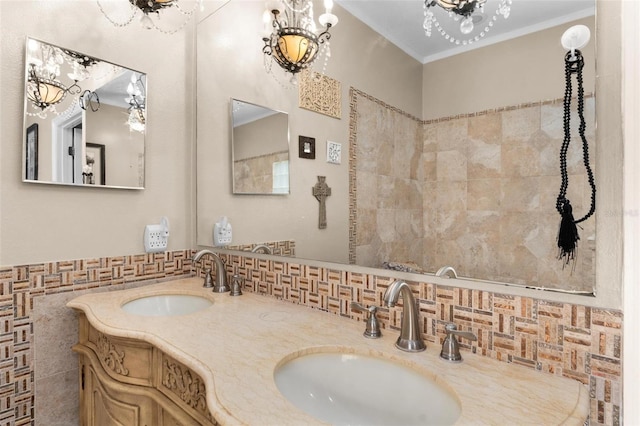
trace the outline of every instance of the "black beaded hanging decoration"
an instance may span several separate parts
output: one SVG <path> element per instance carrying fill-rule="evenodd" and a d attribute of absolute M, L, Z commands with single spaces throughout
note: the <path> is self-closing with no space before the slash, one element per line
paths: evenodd
<path fill-rule="evenodd" d="M 563 102 L 564 110 L 563 119 L 564 137 L 560 153 L 561 186 L 556 203 L 556 208 L 561 216 L 561 221 L 557 239 L 558 249 L 558 259 L 563 261 L 563 267 L 575 260 L 579 237 L 577 224 L 584 221 L 595 213 L 596 189 L 593 173 L 589 163 L 588 143 L 585 136 L 584 99 L 582 70 L 584 65 L 584 60 L 580 51 L 576 49 L 565 54 L 565 93 Z M 569 183 L 567 168 L 567 152 L 571 141 L 570 128 L 570 120 L 571 114 L 570 110 L 572 95 L 572 81 L 571 77 L 574 73 L 577 78 L 577 110 L 580 121 L 579 132 L 582 141 L 583 161 L 591 190 L 591 204 L 590 209 L 585 216 L 577 220 L 574 219 L 572 206 L 566 196 Z"/>

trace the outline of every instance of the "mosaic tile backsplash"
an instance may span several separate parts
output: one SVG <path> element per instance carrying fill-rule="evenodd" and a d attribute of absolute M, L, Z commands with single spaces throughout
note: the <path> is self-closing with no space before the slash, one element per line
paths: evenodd
<path fill-rule="evenodd" d="M 478 342 L 461 341 L 461 347 L 480 356 L 485 356 L 549 373 L 573 378 L 588 386 L 591 399 L 590 424 L 620 425 L 621 383 L 622 311 L 610 310 L 483 291 L 436 285 L 428 282 L 425 275 L 425 281 L 409 283 L 419 306 L 421 331 L 427 344 L 442 344 L 446 322 L 455 322 L 460 329 L 471 331 L 478 336 Z M 227 270 L 244 278 L 246 290 L 364 322 L 363 314 L 350 311 L 350 302 L 356 301 L 366 305 L 383 306 L 382 297 L 392 279 L 385 276 L 350 272 L 348 266 L 338 269 L 314 267 L 290 262 L 258 259 L 226 254 Z M 402 307 L 401 303 L 393 308 L 380 308 L 378 314 L 382 327 L 399 331 Z"/>
<path fill-rule="evenodd" d="M 622 312 L 490 292 L 437 285 L 425 282 L 410 282 L 420 310 L 422 334 L 428 344 L 439 344 L 444 335 L 444 323 L 454 321 L 460 328 L 477 333 L 479 340 L 471 345 L 461 341 L 463 356 L 486 356 L 550 373 L 574 378 L 588 386 L 591 398 L 591 424 L 620 425 L 621 383 Z M 45 391 L 37 391 L 33 380 L 44 373 L 35 371 L 34 353 L 40 353 L 34 342 L 34 327 L 38 326 L 33 317 L 34 301 L 57 300 L 61 296 L 75 292 L 117 289 L 128 283 L 138 284 L 201 274 L 201 265 L 192 265 L 193 249 L 163 253 L 78 260 L 0 267 L 0 426 L 49 424 L 48 413 L 35 410 L 38 399 L 75 398 L 77 383 L 74 379 Z M 360 321 L 361 314 L 349 311 L 350 301 L 381 305 L 382 294 L 393 279 L 385 276 L 350 272 L 348 268 L 321 268 L 290 262 L 258 259 L 237 255 L 224 255 L 228 274 L 236 273 L 244 278 L 246 290 Z M 383 328 L 399 330 L 401 305 L 379 311 Z M 69 340 L 70 330 L 57 328 L 52 340 Z M 70 349 L 66 361 L 75 369 L 75 358 Z"/>

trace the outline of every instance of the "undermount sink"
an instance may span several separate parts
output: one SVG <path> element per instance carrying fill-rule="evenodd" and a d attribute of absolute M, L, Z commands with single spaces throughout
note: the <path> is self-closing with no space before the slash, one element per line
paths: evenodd
<path fill-rule="evenodd" d="M 151 295 L 135 299 L 122 305 L 122 309 L 127 313 L 144 316 L 174 316 L 190 314 L 206 308 L 212 305 L 212 301 L 204 297 L 192 295 L 178 294 L 162 294 L 160 295 Z"/>
<path fill-rule="evenodd" d="M 428 376 L 390 360 L 368 356 L 331 352 L 303 355 L 283 363 L 274 371 L 274 377 L 278 390 L 298 408 L 318 419 L 336 425 L 366 424 L 371 425 L 453 425 L 461 414 L 459 400 L 452 391 L 438 384 Z"/>

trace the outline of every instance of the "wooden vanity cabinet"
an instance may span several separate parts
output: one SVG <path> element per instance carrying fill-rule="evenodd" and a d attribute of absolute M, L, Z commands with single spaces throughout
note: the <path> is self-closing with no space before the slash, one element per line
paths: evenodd
<path fill-rule="evenodd" d="M 79 364 L 79 416 L 81 426 L 108 426 L 112 425 L 135 426 L 217 425 L 215 419 L 210 415 L 206 402 L 204 382 L 196 373 L 150 344 L 138 340 L 114 337 L 103 334 L 92 327 L 83 313 L 79 313 L 79 342 L 72 349 L 78 354 Z"/>

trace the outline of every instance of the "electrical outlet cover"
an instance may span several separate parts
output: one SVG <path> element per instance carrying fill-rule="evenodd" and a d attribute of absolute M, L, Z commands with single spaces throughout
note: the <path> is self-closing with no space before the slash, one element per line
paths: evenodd
<path fill-rule="evenodd" d="M 148 225 L 145 227 L 144 238 L 144 245 L 146 253 L 155 253 L 162 252 L 166 251 L 168 244 L 168 233 L 163 225 Z"/>

